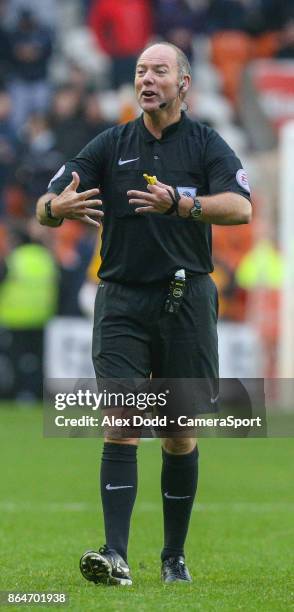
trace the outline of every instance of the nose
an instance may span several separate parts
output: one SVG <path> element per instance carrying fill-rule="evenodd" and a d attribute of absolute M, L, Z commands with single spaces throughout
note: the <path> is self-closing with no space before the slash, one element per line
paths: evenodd
<path fill-rule="evenodd" d="M 149 83 L 153 83 L 154 81 L 154 76 L 152 72 L 153 71 L 147 70 L 145 74 L 144 73 L 143 81 L 142 81 L 144 85 Z"/>

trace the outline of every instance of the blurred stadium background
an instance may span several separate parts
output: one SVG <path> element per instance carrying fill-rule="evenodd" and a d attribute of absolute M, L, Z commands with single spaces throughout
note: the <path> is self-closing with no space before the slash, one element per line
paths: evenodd
<path fill-rule="evenodd" d="M 96 231 L 78 222 L 67 222 L 57 230 L 39 226 L 34 218 L 36 199 L 45 191 L 50 180 L 66 159 L 70 159 L 95 135 L 109 126 L 135 118 L 139 112 L 132 91 L 135 58 L 147 42 L 167 40 L 179 45 L 190 58 L 193 70 L 193 85 L 187 101 L 190 115 L 216 128 L 238 154 L 249 174 L 254 204 L 254 221 L 250 226 L 214 227 L 214 277 L 220 292 L 220 341 L 221 375 L 225 377 L 290 377 L 294 376 L 293 243 L 294 216 L 292 212 L 294 139 L 294 0 L 115 0 L 0 0 L 0 53 L 1 59 L 0 116 L 0 398 L 31 402 L 39 400 L 42 394 L 42 377 L 86 377 L 92 374 L 90 359 L 91 322 L 89 318 L 99 262 Z"/>

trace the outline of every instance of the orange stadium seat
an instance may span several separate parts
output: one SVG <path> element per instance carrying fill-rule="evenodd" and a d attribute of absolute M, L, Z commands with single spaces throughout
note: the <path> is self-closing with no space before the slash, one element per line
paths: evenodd
<path fill-rule="evenodd" d="M 211 39 L 211 57 L 212 61 L 219 70 L 223 78 L 223 89 L 226 96 L 235 104 L 237 101 L 240 78 L 244 67 L 249 60 L 252 54 L 251 47 L 251 37 L 242 32 L 236 31 L 222 31 L 213 35 Z"/>
<path fill-rule="evenodd" d="M 235 62 L 242 65 L 246 64 L 250 57 L 251 41 L 251 37 L 244 33 L 239 31 L 221 31 L 213 35 L 211 39 L 212 59 L 213 63 L 218 66 L 221 66 L 226 63 Z"/>
<path fill-rule="evenodd" d="M 252 40 L 252 48 L 251 46 L 252 54 L 252 59 L 257 59 L 268 58 L 273 57 L 278 48 L 279 42 L 279 36 L 277 32 L 269 32 L 263 34 Z"/>

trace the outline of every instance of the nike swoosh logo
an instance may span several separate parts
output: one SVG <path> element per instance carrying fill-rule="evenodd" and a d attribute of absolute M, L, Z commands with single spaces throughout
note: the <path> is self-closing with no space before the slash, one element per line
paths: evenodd
<path fill-rule="evenodd" d="M 174 499 L 178 500 L 183 499 L 187 499 L 191 497 L 192 496 L 177 496 L 169 495 L 168 492 L 165 492 L 164 495 L 167 499 Z"/>
<path fill-rule="evenodd" d="M 106 485 L 106 489 L 109 490 L 115 490 L 129 488 L 133 488 L 133 486 L 131 485 L 115 486 L 111 486 L 110 482 L 109 484 Z"/>
<path fill-rule="evenodd" d="M 216 398 L 211 398 L 210 400 L 211 404 L 212 404 L 216 403 L 219 398 L 219 393 L 214 397 Z"/>
<path fill-rule="evenodd" d="M 138 160 L 140 158 L 138 157 L 136 158 L 126 160 L 122 160 L 121 157 L 118 162 L 118 165 L 124 165 L 124 164 L 133 162 Z"/>

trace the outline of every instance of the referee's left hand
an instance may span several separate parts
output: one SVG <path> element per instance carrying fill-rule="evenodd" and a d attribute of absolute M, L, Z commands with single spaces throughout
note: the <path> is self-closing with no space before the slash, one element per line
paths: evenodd
<path fill-rule="evenodd" d="M 148 192 L 144 192 L 135 190 L 129 190 L 127 194 L 129 198 L 129 204 L 137 206 L 134 211 L 139 214 L 150 213 L 158 213 L 165 214 L 173 204 L 171 196 L 168 190 L 173 191 L 172 187 L 157 181 L 156 185 L 147 185 Z"/>

